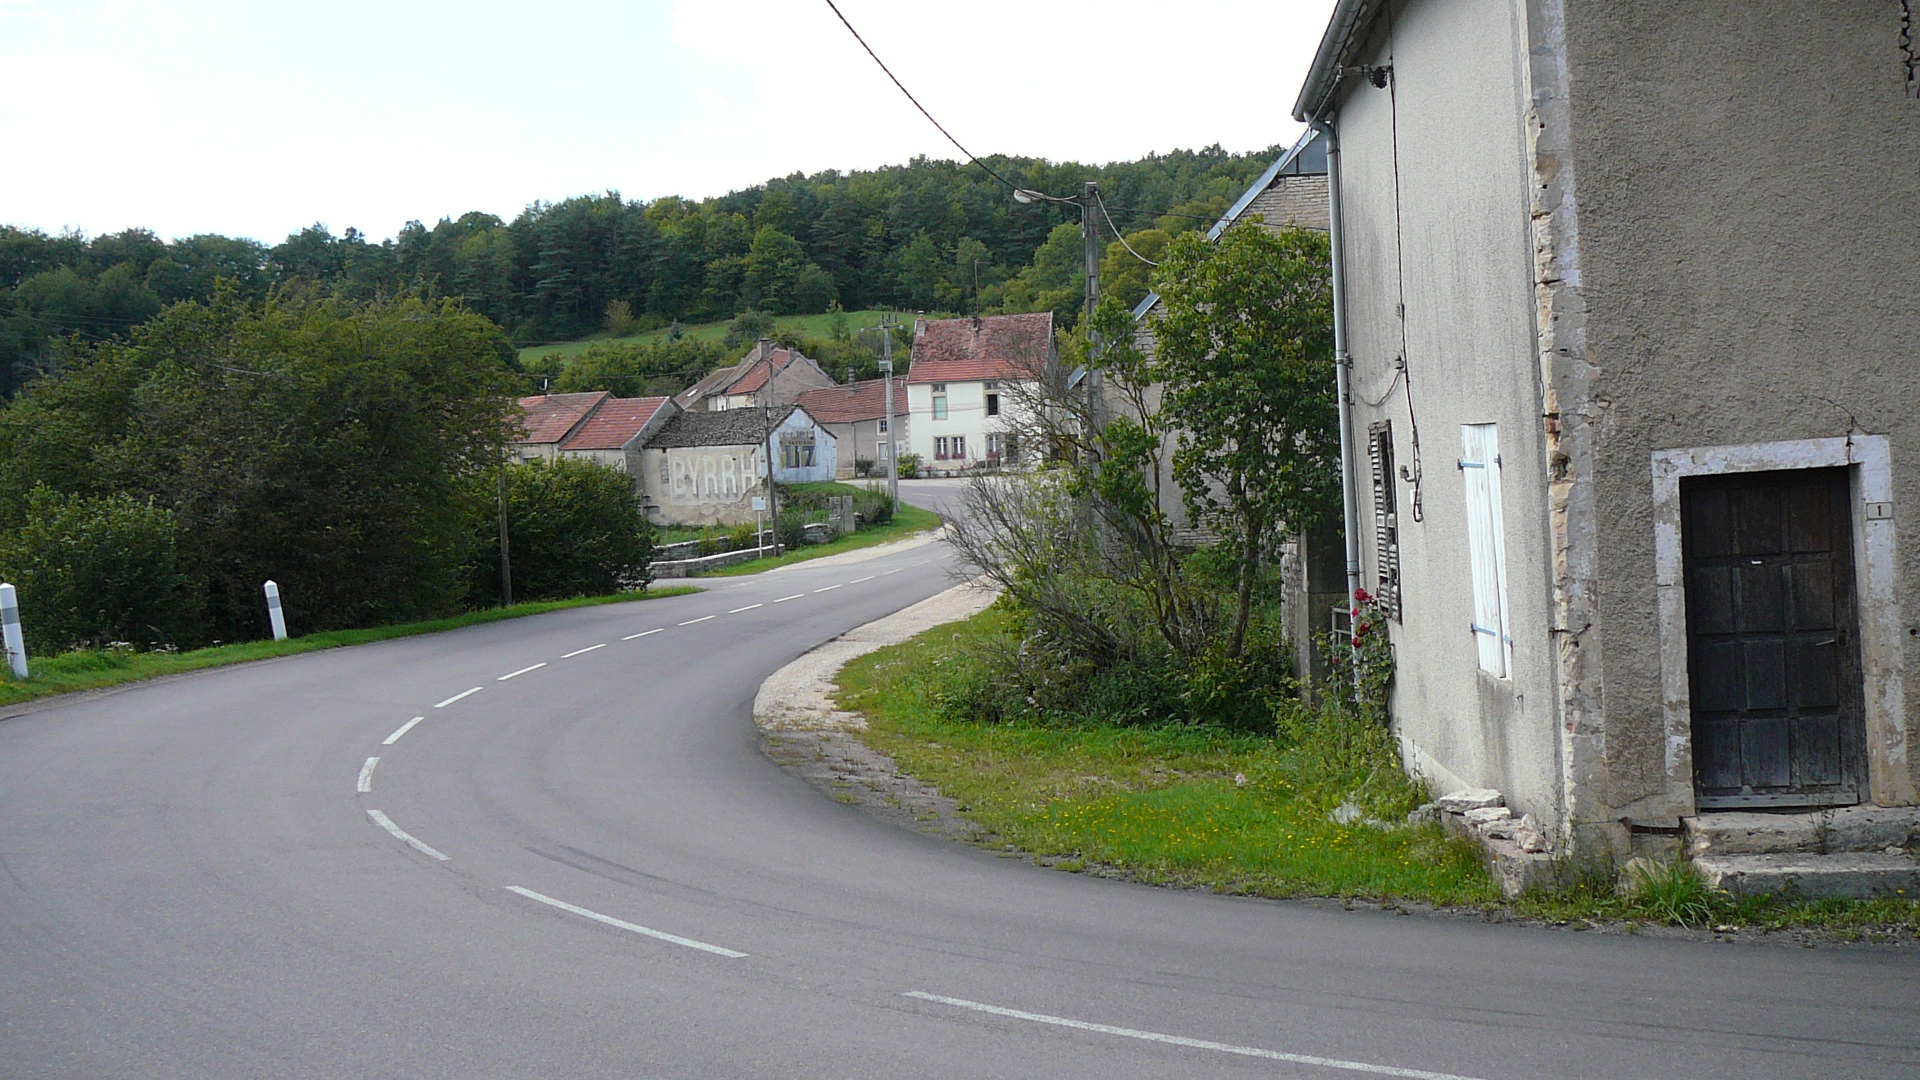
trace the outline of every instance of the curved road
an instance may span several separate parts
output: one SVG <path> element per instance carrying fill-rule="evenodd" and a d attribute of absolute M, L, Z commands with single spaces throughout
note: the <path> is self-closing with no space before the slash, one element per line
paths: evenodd
<path fill-rule="evenodd" d="M 1920 1075 L 1920 952 L 1732 946 L 1517 928 L 1139 887 L 1046 870 L 880 823 L 784 774 L 760 753 L 748 709 L 760 679 L 810 647 L 948 586 L 946 549 L 932 544 L 871 559 L 710 581 L 702 595 L 568 611 L 450 633 L 223 669 L 11 716 L 0 733 L 0 1077 L 307 1077 L 1066 1078 L 1177 1077 L 1910 1077 Z"/>

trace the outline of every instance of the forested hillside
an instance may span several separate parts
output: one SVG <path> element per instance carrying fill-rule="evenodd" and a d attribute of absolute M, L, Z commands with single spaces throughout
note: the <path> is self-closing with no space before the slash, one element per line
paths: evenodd
<path fill-rule="evenodd" d="M 640 203 L 613 192 L 533 204 L 510 222 L 478 211 L 402 227 L 392 240 L 374 242 L 352 227 L 338 233 L 319 223 L 273 244 L 208 234 L 168 241 L 140 229 L 91 238 L 0 226 L 0 398 L 46 369 L 62 338 L 115 340 L 177 300 L 210 300 L 216 280 L 232 280 L 240 297 L 259 298 L 297 281 L 351 301 L 406 293 L 459 298 L 523 343 L 580 338 L 613 323 L 623 329 L 722 319 L 750 310 L 782 314 L 888 306 L 910 310 L 1057 311 L 1068 326 L 1078 313 L 1082 258 L 1076 208 L 1050 203 L 1019 204 L 981 168 L 917 158 L 909 164 L 849 173 L 798 174 L 702 201 L 668 197 Z M 1088 179 L 1099 181 L 1118 227 L 1149 253 L 1174 232 L 1208 225 L 1279 152 L 1278 147 L 1241 156 L 1213 147 L 1100 166 L 993 157 L 991 167 L 1021 186 L 1071 196 Z M 1144 294 L 1144 275 L 1114 262 L 1110 292 Z"/>

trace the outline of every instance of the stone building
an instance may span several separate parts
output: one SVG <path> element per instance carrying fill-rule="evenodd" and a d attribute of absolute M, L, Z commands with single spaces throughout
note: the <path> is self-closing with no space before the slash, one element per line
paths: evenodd
<path fill-rule="evenodd" d="M 797 402 L 835 436 L 838 478 L 845 479 L 856 476 L 856 461 L 864 460 L 883 470 L 885 462 L 906 452 L 909 421 L 908 395 L 905 378 L 895 376 L 893 391 L 893 416 L 887 417 L 886 386 L 884 379 L 865 380 L 841 386 L 814 389 L 801 395 Z M 894 445 L 893 454 L 887 454 L 886 444 L 890 439 Z"/>
<path fill-rule="evenodd" d="M 809 390 L 836 385 L 834 380 L 812 359 L 796 349 L 776 344 L 771 338 L 761 338 L 739 363 L 716 370 L 673 398 L 676 404 L 685 411 L 722 411 L 750 406 L 790 405 Z"/>
<path fill-rule="evenodd" d="M 982 466 L 995 467 L 1019 463 L 1020 400 L 1033 395 L 1020 393 L 1020 386 L 1037 380 L 1057 358 L 1051 312 L 916 322 L 908 379 L 910 425 L 908 440 L 910 452 L 920 457 L 922 469 L 944 475 Z"/>
<path fill-rule="evenodd" d="M 666 397 L 620 398 L 605 392 L 529 396 L 518 401 L 522 416 L 522 438 L 511 445 L 516 459 L 522 462 L 563 457 L 592 460 L 632 475 L 639 483 L 641 446 L 680 410 Z"/>
<path fill-rule="evenodd" d="M 770 459 L 776 483 L 832 481 L 837 470 L 835 438 L 803 408 L 791 405 L 773 410 L 749 409 L 677 413 L 644 444 L 641 469 L 649 516 L 657 524 L 693 527 L 755 523 L 754 497 L 765 498 L 768 463 Z"/>
<path fill-rule="evenodd" d="M 1740 8 L 1666 0 L 1339 0 L 1294 112 L 1332 137 L 1336 274 L 1344 291 L 1342 338 L 1351 359 L 1352 475 L 1363 584 L 1382 598 L 1398 661 L 1392 708 L 1408 757 L 1439 789 L 1496 788 L 1577 850 L 1618 853 L 1661 846 L 1684 826 L 1706 852 L 1721 814 L 1770 811 L 1781 823 L 1844 807 L 1912 807 L 1920 724 L 1904 678 L 1920 654 L 1920 544 L 1897 542 L 1920 503 L 1920 427 L 1910 415 L 1920 384 L 1920 73 L 1899 0 L 1815 4 L 1762 0 Z"/>

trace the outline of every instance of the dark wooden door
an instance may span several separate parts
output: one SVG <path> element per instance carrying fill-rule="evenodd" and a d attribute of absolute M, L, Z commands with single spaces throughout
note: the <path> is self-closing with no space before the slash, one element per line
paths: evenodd
<path fill-rule="evenodd" d="M 1682 512 L 1695 783 L 1700 808 L 1747 806 L 1826 806 L 1858 803 L 1864 771 L 1864 736 L 1847 471 L 1838 468 L 1754 473 L 1682 480 Z"/>

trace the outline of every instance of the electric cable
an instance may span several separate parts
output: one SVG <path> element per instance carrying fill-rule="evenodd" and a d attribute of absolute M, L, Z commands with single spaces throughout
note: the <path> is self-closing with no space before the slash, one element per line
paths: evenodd
<path fill-rule="evenodd" d="M 1159 263 L 1142 255 L 1130 245 L 1108 214 L 1104 200 L 1096 193 L 1094 198 L 1096 203 L 1100 208 L 1103 217 L 1114 234 L 1115 239 L 1120 243 L 1123 248 L 1141 262 L 1151 267 L 1158 267 Z"/>

